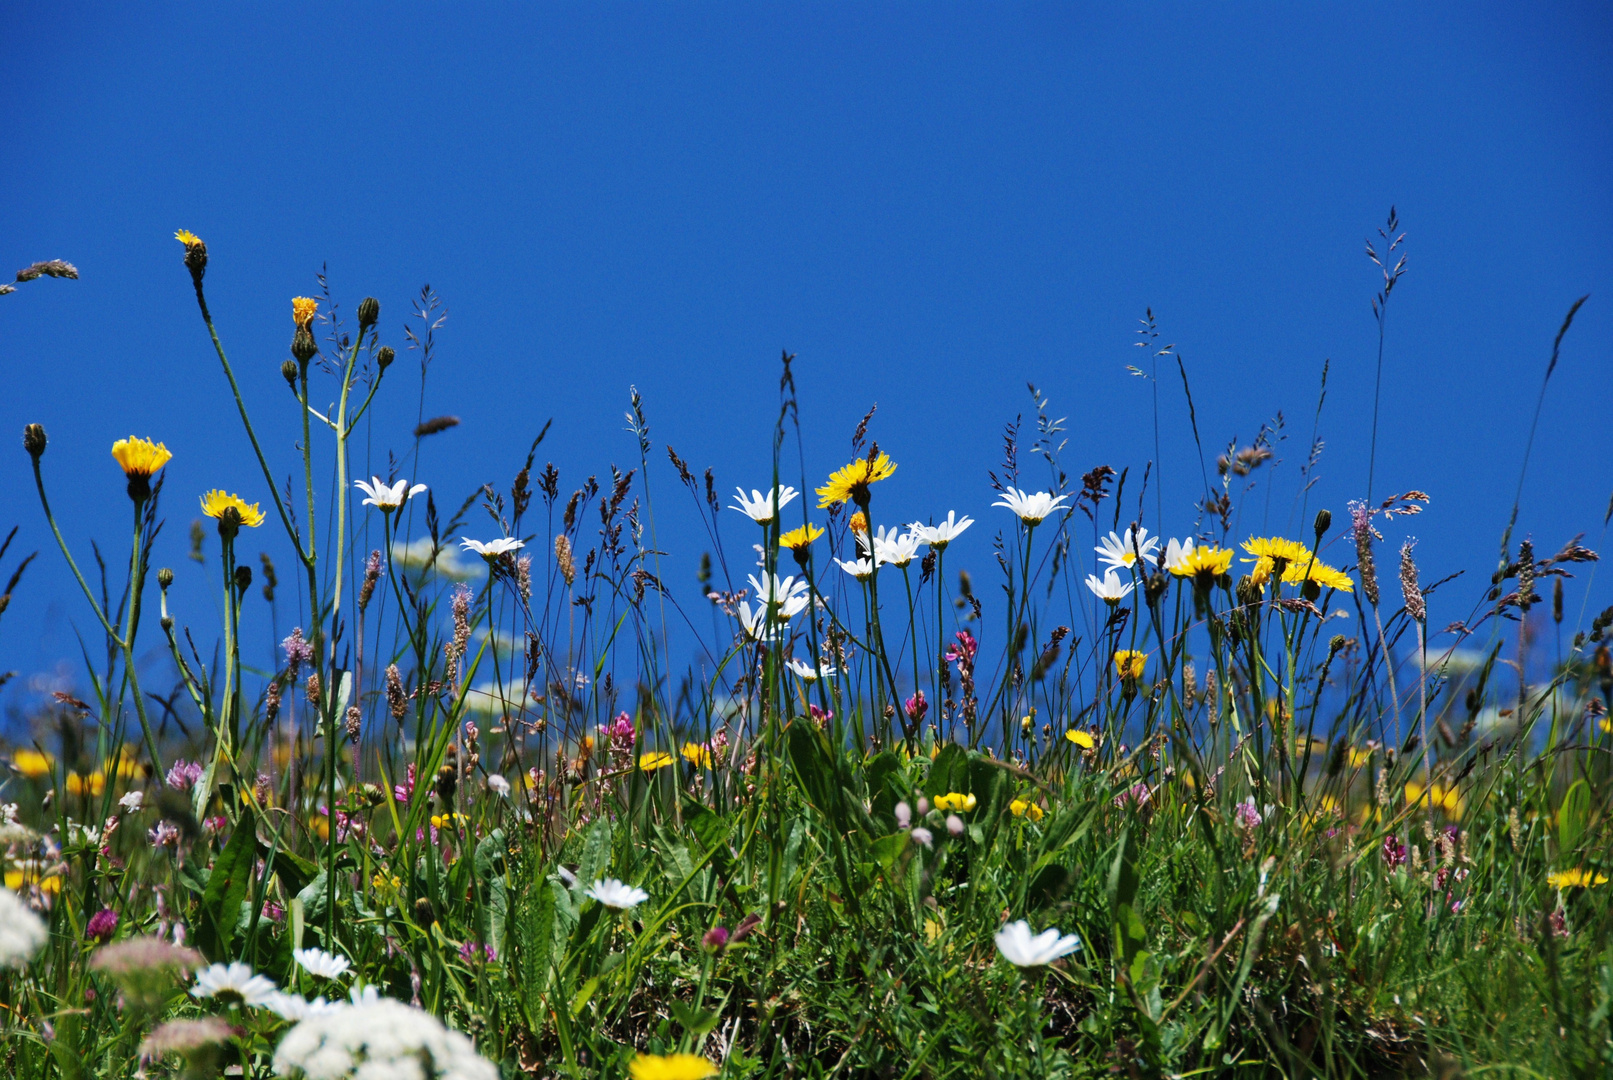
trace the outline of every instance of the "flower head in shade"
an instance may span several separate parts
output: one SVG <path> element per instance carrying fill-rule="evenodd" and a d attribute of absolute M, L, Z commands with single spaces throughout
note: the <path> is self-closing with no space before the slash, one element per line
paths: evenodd
<path fill-rule="evenodd" d="M 500 556 L 514 552 L 524 546 L 524 542 L 517 539 L 506 537 L 496 539 L 485 543 L 461 537 L 462 548 L 474 552 L 490 562 L 497 560 Z"/>
<path fill-rule="evenodd" d="M 148 479 L 167 464 L 173 456 L 164 444 L 137 437 L 131 436 L 126 439 L 116 440 L 110 452 L 128 478 Z"/>
<path fill-rule="evenodd" d="M 317 311 L 318 301 L 314 299 L 305 297 L 293 297 L 292 302 L 294 324 L 300 329 L 309 330 L 313 319 Z"/>
<path fill-rule="evenodd" d="M 201 506 L 203 514 L 222 521 L 231 510 L 238 516 L 240 524 L 255 528 L 263 523 L 265 516 L 257 503 L 249 504 L 236 495 L 215 488 L 201 497 Z"/>
<path fill-rule="evenodd" d="M 1055 928 L 1050 928 L 1039 934 L 1034 934 L 1025 919 L 1006 924 L 994 937 L 999 952 L 1011 963 L 1022 968 L 1043 966 L 1079 949 L 1082 945 L 1077 935 L 1063 935 Z"/>
<path fill-rule="evenodd" d="M 766 494 L 753 489 L 748 499 L 743 488 L 737 488 L 737 503 L 730 507 L 745 514 L 758 524 L 769 524 L 780 510 L 796 498 L 799 494 L 792 486 L 776 487 Z"/>
<path fill-rule="evenodd" d="M 498 1067 L 478 1054 L 469 1038 L 448 1029 L 430 1013 L 383 997 L 372 1003 L 341 1004 L 299 1022 L 279 1041 L 272 1063 L 274 1075 L 305 1080 L 415 1080 L 429 1076 L 437 1080 L 498 1080 Z"/>
<path fill-rule="evenodd" d="M 803 559 L 813 543 L 824 535 L 824 529 L 809 523 L 780 534 L 780 548 L 791 550 L 799 559 Z"/>
<path fill-rule="evenodd" d="M 919 540 L 937 551 L 941 551 L 973 523 L 973 519 L 966 516 L 960 520 L 956 518 L 955 511 L 949 511 L 946 520 L 929 527 L 915 522 L 909 527 Z"/>
<path fill-rule="evenodd" d="M 214 964 L 196 973 L 195 983 L 190 992 L 195 998 L 214 998 L 229 1004 L 239 1003 L 254 1007 L 262 1007 L 274 1000 L 279 991 L 274 982 L 264 976 L 255 974 L 250 966 L 239 961 L 226 964 Z"/>
<path fill-rule="evenodd" d="M 920 537 L 913 530 L 901 535 L 894 527 L 888 530 L 881 525 L 872 540 L 874 558 L 878 563 L 894 565 L 899 567 L 907 565 L 917 554 L 921 541 Z"/>
<path fill-rule="evenodd" d="M 333 954 L 317 948 L 306 948 L 293 950 L 293 956 L 297 964 L 312 975 L 327 979 L 336 979 L 348 971 L 351 962 L 346 957 Z"/>
<path fill-rule="evenodd" d="M 821 678 L 829 678 L 838 675 L 837 669 L 831 665 L 816 667 L 810 665 L 798 659 L 792 657 L 787 660 L 787 665 L 791 671 L 804 681 L 809 682 L 814 682 Z"/>
<path fill-rule="evenodd" d="M 1580 868 L 1550 873 L 1547 879 L 1550 886 L 1555 889 L 1578 888 L 1591 888 L 1605 883 L 1610 879 L 1605 875 Z"/>
<path fill-rule="evenodd" d="M 831 474 L 825 486 L 815 489 L 819 499 L 818 508 L 823 509 L 850 501 L 860 506 L 868 501 L 868 489 L 874 483 L 892 476 L 897 467 L 884 452 L 878 452 L 866 458 L 854 461 Z"/>
<path fill-rule="evenodd" d="M 629 1075 L 632 1080 L 705 1080 L 718 1074 L 720 1070 L 717 1066 L 704 1057 L 686 1053 L 658 1055 L 640 1053 L 629 1064 Z"/>
<path fill-rule="evenodd" d="M 1066 495 L 1055 496 L 1050 492 L 1026 493 L 1010 486 L 1003 491 L 1001 498 L 991 505 L 1010 509 L 1028 526 L 1034 527 L 1056 512 L 1065 508 Z"/>
<path fill-rule="evenodd" d="M 48 939 L 48 931 L 43 921 L 17 894 L 8 889 L 0 889 L 0 967 L 22 968 Z"/>
<path fill-rule="evenodd" d="M 1132 681 L 1140 680 L 1143 676 L 1146 664 L 1148 653 L 1131 650 L 1117 650 L 1114 655 L 1114 662 L 1117 674 L 1120 678 Z"/>
<path fill-rule="evenodd" d="M 617 910 L 626 910 L 636 906 L 649 898 L 648 894 L 639 888 L 633 887 L 613 878 L 608 878 L 597 881 L 587 889 L 585 894 L 605 906 Z"/>
<path fill-rule="evenodd" d="M 398 480 L 394 485 L 388 485 L 378 477 L 372 477 L 371 484 L 359 479 L 354 482 L 368 497 L 361 504 L 374 506 L 386 513 L 398 508 L 411 498 L 427 490 L 427 486 L 423 484 L 409 485 L 407 480 Z"/>
<path fill-rule="evenodd" d="M 1115 569 L 1111 568 L 1106 570 L 1102 580 L 1094 574 L 1089 574 L 1086 579 L 1087 587 L 1098 597 L 1111 606 L 1116 605 L 1134 590 L 1135 586 L 1131 581 L 1122 582 Z"/>
<path fill-rule="evenodd" d="M 1150 537 L 1145 527 L 1129 527 L 1123 535 L 1111 531 L 1108 536 L 1102 539 L 1099 546 L 1095 549 L 1101 561 L 1111 568 L 1120 569 L 1131 567 L 1136 562 L 1139 551 L 1144 560 L 1151 561 L 1161 545 L 1158 537 Z"/>

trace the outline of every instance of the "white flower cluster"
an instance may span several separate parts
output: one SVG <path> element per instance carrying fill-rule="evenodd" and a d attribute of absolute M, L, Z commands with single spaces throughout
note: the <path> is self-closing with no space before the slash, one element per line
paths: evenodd
<path fill-rule="evenodd" d="M 469 1038 L 445 1028 L 438 1020 L 423 1011 L 390 999 L 380 999 L 364 1004 L 338 1004 L 325 1013 L 299 1021 L 282 1039 L 272 1060 L 275 1076 L 310 1080 L 498 1080 L 497 1067 L 477 1054 Z"/>
<path fill-rule="evenodd" d="M 11 890 L 0 887 L 0 966 L 20 968 L 43 946 L 48 937 L 48 931 L 42 920 Z"/>

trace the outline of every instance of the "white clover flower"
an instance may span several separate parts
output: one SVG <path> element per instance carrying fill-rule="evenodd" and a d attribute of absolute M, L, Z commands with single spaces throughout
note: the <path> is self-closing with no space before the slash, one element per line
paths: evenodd
<path fill-rule="evenodd" d="M 787 661 L 787 665 L 791 671 L 804 681 L 809 682 L 814 682 L 821 678 L 828 678 L 836 676 L 838 672 L 834 666 L 830 665 L 815 667 L 791 656 Z"/>
<path fill-rule="evenodd" d="M 1158 537 L 1150 537 L 1146 528 L 1137 527 L 1135 531 L 1130 526 L 1122 536 L 1111 531 L 1095 550 L 1103 563 L 1115 569 L 1124 569 L 1133 565 L 1139 551 L 1145 560 L 1152 559 L 1160 544 Z"/>
<path fill-rule="evenodd" d="M 498 1080 L 498 1068 L 477 1054 L 469 1038 L 445 1028 L 434 1016 L 402 1003 L 385 998 L 363 1005 L 339 1004 L 329 1011 L 300 1021 L 282 1038 L 273 1058 L 274 1075 L 302 1080 L 470 1080 Z"/>
<path fill-rule="evenodd" d="M 730 507 L 745 514 L 758 524 L 767 524 L 772 521 L 776 513 L 798 496 L 798 492 L 792 487 L 775 487 L 768 495 L 753 489 L 748 499 L 743 488 L 736 488 L 738 504 Z"/>
<path fill-rule="evenodd" d="M 39 917 L 17 894 L 6 888 L 0 888 L 0 967 L 22 968 L 45 943 L 48 938 L 47 926 Z"/>
<path fill-rule="evenodd" d="M 293 956 L 298 965 L 313 975 L 328 979 L 337 979 L 351 967 L 348 957 L 333 954 L 318 948 L 293 949 Z"/>
<path fill-rule="evenodd" d="M 1051 492 L 1044 491 L 1032 494 L 1010 487 L 1003 492 L 1001 499 L 991 505 L 1011 509 L 1027 526 L 1035 526 L 1058 510 L 1065 509 L 1064 505 L 1067 495 L 1054 496 Z"/>
<path fill-rule="evenodd" d="M 1116 604 L 1134 590 L 1135 586 L 1132 582 L 1122 582 L 1114 569 L 1108 569 L 1101 580 L 1095 575 L 1089 574 L 1086 579 L 1087 586 L 1095 595 L 1109 604 Z"/>
<path fill-rule="evenodd" d="M 1005 926 L 995 934 L 995 943 L 1005 959 L 1018 967 L 1035 967 L 1045 965 L 1082 947 L 1077 935 L 1063 935 L 1055 928 L 1050 928 L 1039 934 L 1033 934 L 1027 921 L 1019 920 Z"/>
<path fill-rule="evenodd" d="M 1179 541 L 1173 538 L 1167 543 L 1161 568 L 1168 572 L 1174 571 L 1183 561 L 1191 556 L 1194 549 L 1194 539 L 1190 537 L 1183 541 Z"/>
<path fill-rule="evenodd" d="M 524 546 L 524 542 L 513 538 L 506 537 L 497 539 L 484 543 L 461 536 L 462 547 L 466 550 L 474 552 L 490 562 L 495 560 L 501 555 L 515 551 Z"/>
<path fill-rule="evenodd" d="M 888 530 L 883 526 L 879 526 L 873 541 L 873 553 L 876 562 L 898 566 L 906 566 L 916 555 L 922 539 L 913 531 L 899 535 L 894 527 Z"/>
<path fill-rule="evenodd" d="M 609 878 L 597 881 L 584 894 L 611 909 L 627 910 L 645 901 L 650 897 L 642 890 L 625 884 L 617 879 Z"/>
<path fill-rule="evenodd" d="M 956 520 L 954 511 L 949 511 L 946 520 L 929 527 L 915 522 L 910 527 L 920 540 L 935 550 L 942 552 L 951 541 L 955 539 L 973 523 L 973 519 L 966 516 L 960 520 Z"/>
<path fill-rule="evenodd" d="M 195 983 L 190 992 L 194 998 L 216 998 L 227 1003 L 239 1002 L 252 1007 L 265 1007 L 277 999 L 279 991 L 275 983 L 265 976 L 254 974 L 250 966 L 239 961 L 226 964 L 215 964 L 196 973 Z"/>
<path fill-rule="evenodd" d="M 427 490 L 426 484 L 416 484 L 411 487 L 406 480 L 400 480 L 389 486 L 378 477 L 372 477 L 372 484 L 361 480 L 354 480 L 355 485 L 370 496 L 363 501 L 362 505 L 374 506 L 386 513 L 396 509 L 415 496 Z"/>
<path fill-rule="evenodd" d="M 837 558 L 836 561 L 843 570 L 860 581 L 866 581 L 873 576 L 877 568 L 877 559 L 873 560 L 866 558 L 861 558 L 854 561 L 842 560 Z"/>
<path fill-rule="evenodd" d="M 143 792 L 139 790 L 132 790 L 123 795 L 119 800 L 120 807 L 127 813 L 134 814 L 142 808 L 143 800 Z"/>

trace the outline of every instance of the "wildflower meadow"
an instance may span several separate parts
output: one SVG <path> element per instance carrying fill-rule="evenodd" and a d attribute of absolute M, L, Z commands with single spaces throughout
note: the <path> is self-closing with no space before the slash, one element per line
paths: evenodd
<path fill-rule="evenodd" d="M 51 493 L 80 481 L 53 472 L 49 433 L 32 423 L 6 468 L 31 469 L 39 504 L 8 506 L 5 598 L 53 573 L 83 617 L 81 691 L 59 694 L 4 753 L 0 929 L 0 1058 L 11 1077 L 573 1078 L 954 1077 L 1602 1077 L 1613 1075 L 1612 607 L 1595 614 L 1597 554 L 1578 537 L 1533 538 L 1507 476 L 1495 479 L 1515 509 L 1491 564 L 1430 582 L 1409 531 L 1429 493 L 1362 489 L 1357 500 L 1322 507 L 1298 478 L 1302 526 L 1288 535 L 1250 532 L 1241 502 L 1273 454 L 1267 434 L 1219 452 L 1193 419 L 1203 497 L 1178 507 L 1151 498 L 1148 463 L 1067 461 L 1064 418 L 1035 391 L 999 462 L 961 463 L 957 503 L 910 522 L 881 510 L 906 470 L 870 412 L 834 461 L 803 460 L 791 355 L 781 356 L 771 474 L 739 476 L 685 460 L 652 434 L 648 404 L 632 391 L 622 445 L 602 449 L 597 476 L 563 479 L 537 442 L 483 448 L 510 482 L 451 492 L 412 464 L 446 418 L 386 446 L 386 474 L 353 468 L 376 399 L 416 390 L 374 298 L 338 327 L 327 298 L 260 298 L 288 315 L 283 397 L 248 401 L 204 286 L 230 259 L 181 229 L 164 289 L 194 289 L 199 319 L 170 333 L 196 346 L 171 363 L 217 390 L 216 437 L 249 445 L 260 468 L 191 492 L 166 487 L 164 432 L 105 432 L 109 475 L 126 479 L 128 554 L 89 552 L 78 525 L 52 513 Z M 150 555 L 159 529 L 189 522 L 218 603 L 187 611 Z M 1394 215 L 1373 242 L 1379 321 L 1407 264 Z M 301 614 L 267 671 L 240 644 L 263 637 L 275 589 Z M 693 505 L 705 535 L 655 537 L 656 499 Z M 253 420 L 291 408 L 302 428 L 294 450 L 260 440 Z M 704 550 L 698 582 L 665 575 L 662 547 Z M 1579 304 L 1539 354 L 1542 398 Z M 296 558 L 276 567 L 253 538 L 279 529 Z M 1189 398 L 1189 372 L 1166 349 L 1154 358 Z M 77 275 L 57 261 L 25 270 L 18 280 Z"/>

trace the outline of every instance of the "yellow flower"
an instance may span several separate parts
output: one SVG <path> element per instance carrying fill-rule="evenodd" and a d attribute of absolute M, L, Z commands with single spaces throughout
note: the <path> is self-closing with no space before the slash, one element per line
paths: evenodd
<path fill-rule="evenodd" d="M 1352 747 L 1349 751 L 1349 766 L 1353 769 L 1366 765 L 1371 760 L 1372 752 L 1370 749 Z"/>
<path fill-rule="evenodd" d="M 34 750 L 25 748 L 15 751 L 12 760 L 12 768 L 26 778 L 35 779 L 48 774 L 54 760 L 51 755 Z"/>
<path fill-rule="evenodd" d="M 865 535 L 869 532 L 867 516 L 860 510 L 853 513 L 848 522 L 848 527 L 852 533 Z"/>
<path fill-rule="evenodd" d="M 1255 563 L 1250 575 L 1256 583 L 1263 583 L 1270 578 L 1276 560 L 1284 560 L 1285 568 L 1301 560 L 1308 561 L 1311 556 L 1310 550 L 1302 543 L 1278 537 L 1265 538 L 1252 538 L 1241 545 L 1245 551 L 1256 558 L 1241 561 Z"/>
<path fill-rule="evenodd" d="M 681 754 L 684 759 L 698 768 L 710 768 L 712 764 L 712 755 L 710 749 L 702 744 L 691 742 L 686 742 L 681 749 Z"/>
<path fill-rule="evenodd" d="M 717 1075 L 719 1071 L 717 1066 L 701 1056 L 684 1053 L 675 1053 L 668 1055 L 637 1054 L 629 1065 L 629 1073 L 632 1080 L 700 1080 Z"/>
<path fill-rule="evenodd" d="M 385 874 L 377 873 L 372 879 L 372 886 L 379 891 L 396 891 L 402 887 L 402 878 L 394 875 L 389 879 Z"/>
<path fill-rule="evenodd" d="M 871 459 L 859 459 L 832 473 L 825 486 L 816 489 L 820 509 L 847 502 L 861 503 L 866 501 L 870 484 L 890 477 L 896 470 L 896 466 L 885 453 L 881 452 Z"/>
<path fill-rule="evenodd" d="M 1289 584 L 1302 584 L 1308 580 L 1323 588 L 1335 589 L 1346 592 L 1353 592 L 1353 582 L 1348 575 L 1318 559 L 1311 559 L 1308 555 L 1302 559 L 1287 565 L 1282 576 L 1283 582 Z"/>
<path fill-rule="evenodd" d="M 317 309 L 318 301 L 305 297 L 293 297 L 292 302 L 294 324 L 298 327 L 305 330 L 309 329 Z"/>
<path fill-rule="evenodd" d="M 933 802 L 937 810 L 953 810 L 972 811 L 977 805 L 976 795 L 953 792 L 938 796 Z"/>
<path fill-rule="evenodd" d="M 175 232 L 175 239 L 180 241 L 189 249 L 203 244 L 202 239 L 188 230 L 181 229 Z"/>
<path fill-rule="evenodd" d="M 469 823 L 469 817 L 462 813 L 455 812 L 441 815 L 431 815 L 430 822 L 432 827 L 438 829 L 460 827 Z"/>
<path fill-rule="evenodd" d="M 70 773 L 65 779 L 65 788 L 68 794 L 73 795 L 88 794 L 94 796 L 99 796 L 104 792 L 106 776 L 102 771 L 94 771 L 85 776 L 81 776 L 77 773 Z"/>
<path fill-rule="evenodd" d="M 799 554 L 806 552 L 815 540 L 824 535 L 824 530 L 809 523 L 800 527 L 788 531 L 782 534 L 779 541 L 781 547 L 789 549 Z"/>
<path fill-rule="evenodd" d="M 1117 650 L 1114 655 L 1114 662 L 1117 674 L 1120 678 L 1132 681 L 1140 680 L 1143 676 L 1148 653 L 1129 650 Z"/>
<path fill-rule="evenodd" d="M 1450 817 L 1460 819 L 1466 806 L 1455 786 L 1447 788 L 1435 782 L 1429 790 L 1427 802 L 1429 806 L 1442 810 Z M 1405 799 L 1408 804 L 1416 803 L 1423 797 L 1425 789 L 1421 783 L 1413 781 L 1406 784 L 1404 790 Z"/>
<path fill-rule="evenodd" d="M 941 936 L 944 931 L 943 925 L 938 921 L 932 918 L 926 918 L 924 922 L 924 932 L 927 944 L 934 945 Z"/>
<path fill-rule="evenodd" d="M 235 495 L 216 489 L 209 492 L 200 499 L 203 513 L 216 519 L 222 518 L 226 511 L 233 508 L 239 514 L 242 524 L 256 528 L 264 522 L 265 516 L 257 503 L 249 504 Z"/>
<path fill-rule="evenodd" d="M 110 452 L 128 477 L 148 479 L 165 465 L 173 457 L 166 445 L 131 436 L 114 442 Z"/>
<path fill-rule="evenodd" d="M 1066 734 L 1066 739 L 1082 749 L 1087 750 L 1094 749 L 1095 741 L 1092 735 L 1087 732 L 1077 729 L 1070 729 Z"/>
<path fill-rule="evenodd" d="M 1180 577 L 1200 577 L 1209 578 L 1219 576 L 1228 572 L 1233 554 L 1232 550 L 1213 547 L 1197 547 L 1179 559 L 1169 567 L 1171 574 Z"/>
<path fill-rule="evenodd" d="M 61 887 L 61 877 L 54 874 L 39 879 L 37 868 L 28 869 L 12 869 L 5 872 L 4 878 L 5 886 L 16 893 L 29 885 L 37 884 L 44 893 L 59 894 Z"/>
<path fill-rule="evenodd" d="M 655 751 L 641 755 L 638 762 L 639 769 L 646 771 L 654 771 L 674 764 L 675 760 L 670 753 Z"/>
<path fill-rule="evenodd" d="M 1609 879 L 1605 874 L 1596 873 L 1582 868 L 1570 870 L 1555 872 L 1548 875 L 1548 884 L 1555 889 L 1561 889 L 1575 887 L 1587 888 L 1606 883 Z"/>
<path fill-rule="evenodd" d="M 1015 799 L 1010 804 L 1010 812 L 1017 817 L 1027 817 L 1032 821 L 1040 821 L 1044 816 L 1044 811 L 1039 805 L 1022 799 Z"/>

